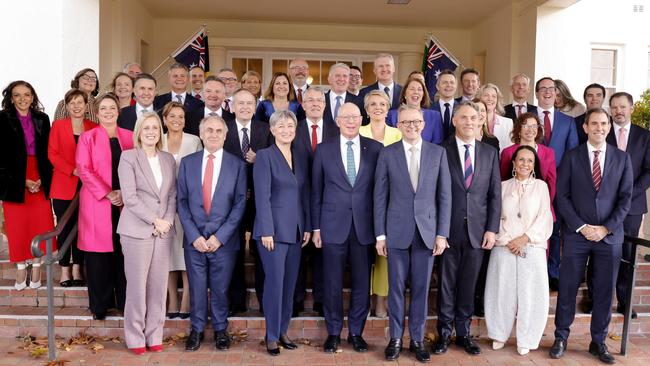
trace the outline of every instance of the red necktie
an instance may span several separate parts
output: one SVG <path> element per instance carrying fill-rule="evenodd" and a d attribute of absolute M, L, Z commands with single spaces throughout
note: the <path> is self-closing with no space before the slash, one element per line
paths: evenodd
<path fill-rule="evenodd" d="M 592 165 L 592 177 L 594 185 L 596 192 L 598 192 L 600 188 L 602 179 L 601 174 L 601 170 L 599 160 L 599 155 L 600 151 L 598 150 L 594 150 L 594 157 Z"/>
<path fill-rule="evenodd" d="M 311 142 L 312 152 L 314 152 L 318 143 L 318 137 L 317 133 L 318 125 L 316 124 L 312 124 L 311 126 L 312 130 L 311 137 Z"/>
<path fill-rule="evenodd" d="M 196 99 L 201 100 L 202 99 L 200 94 L 196 94 L 195 97 Z"/>
<path fill-rule="evenodd" d="M 302 104 L 302 90 L 303 89 L 299 88 L 297 90 L 297 100 L 299 104 Z"/>
<path fill-rule="evenodd" d="M 518 106 L 517 104 L 517 117 L 519 117 L 522 113 L 523 105 L 519 104 Z"/>
<path fill-rule="evenodd" d="M 211 210 L 212 196 L 212 183 L 214 167 L 213 159 L 216 157 L 212 154 L 209 154 L 204 173 L 202 188 L 203 194 L 203 201 L 204 207 L 206 214 L 209 214 Z"/>
<path fill-rule="evenodd" d="M 551 113 L 548 111 L 544 111 L 544 137 L 546 145 L 550 145 L 551 135 L 551 124 L 549 114 Z"/>

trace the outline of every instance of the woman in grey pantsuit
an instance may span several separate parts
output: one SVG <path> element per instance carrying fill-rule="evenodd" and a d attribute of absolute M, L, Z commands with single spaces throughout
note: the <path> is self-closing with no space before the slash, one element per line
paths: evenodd
<path fill-rule="evenodd" d="M 136 122 L 134 133 L 134 149 L 122 153 L 118 170 L 124 204 L 117 230 L 120 235 L 124 256 L 125 275 L 127 279 L 126 300 L 124 315 L 125 340 L 128 348 L 135 354 L 143 354 L 147 346 L 151 352 L 162 352 L 163 329 L 165 318 L 165 305 L 171 244 L 174 238 L 173 222 L 176 211 L 176 169 L 174 157 L 168 153 L 161 151 L 162 126 L 157 113 L 144 113 Z"/>
<path fill-rule="evenodd" d="M 485 317 L 489 338 L 493 339 L 493 349 L 502 349 L 509 336 L 516 318 L 517 351 L 522 355 L 528 354 L 529 350 L 538 348 L 547 320 L 549 304 L 549 293 L 546 260 L 547 241 L 552 233 L 553 218 L 549 208 L 550 202 L 547 184 L 541 178 L 538 159 L 534 147 L 521 145 L 515 152 L 511 164 L 514 177 L 502 183 L 502 206 L 500 227 L 495 246 L 492 251 L 488 268 L 485 291 Z"/>

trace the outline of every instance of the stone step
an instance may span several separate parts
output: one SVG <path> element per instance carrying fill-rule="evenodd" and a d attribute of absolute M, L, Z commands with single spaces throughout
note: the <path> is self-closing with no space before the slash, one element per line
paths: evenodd
<path fill-rule="evenodd" d="M 87 309 L 59 308 L 55 312 L 55 326 L 57 336 L 70 337 L 82 331 L 93 335 L 113 337 L 118 336 L 123 337 L 124 318 L 118 313 L 110 314 L 105 320 L 94 320 Z M 15 337 L 29 334 L 38 337 L 47 336 L 47 309 L 27 306 L 0 306 L 0 337 Z M 291 338 L 324 339 L 327 335 L 324 318 L 319 317 L 301 317 L 292 319 L 288 333 Z M 245 332 L 249 339 L 262 340 L 264 336 L 265 322 L 264 317 L 231 317 L 229 327 L 231 334 Z M 363 335 L 368 338 L 387 338 L 388 326 L 388 319 L 368 317 Z M 639 317 L 631 322 L 630 335 L 650 334 L 650 306 L 642 306 L 637 309 Z M 167 319 L 165 323 L 164 335 L 169 336 L 183 333 L 187 334 L 190 324 L 189 320 Z M 571 330 L 572 336 L 588 336 L 591 315 L 577 314 Z M 475 318 L 472 322 L 472 335 L 486 337 L 487 333 L 484 318 Z M 618 335 L 622 333 L 623 315 L 613 313 L 609 332 Z M 555 316 L 550 313 L 546 326 L 545 335 L 552 336 Z M 436 316 L 428 316 L 427 321 L 427 333 L 435 333 Z M 347 334 L 347 317 L 342 334 L 344 338 Z M 212 329 L 206 329 L 206 337 L 211 338 Z M 408 336 L 408 325 L 405 330 Z"/>

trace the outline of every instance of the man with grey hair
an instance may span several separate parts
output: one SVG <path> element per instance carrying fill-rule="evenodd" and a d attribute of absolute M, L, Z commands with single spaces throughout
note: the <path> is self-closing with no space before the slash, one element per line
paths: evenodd
<path fill-rule="evenodd" d="M 513 120 L 516 120 L 521 114 L 529 112 L 537 114 L 537 107 L 534 105 L 527 102 L 530 92 L 530 79 L 525 73 L 520 73 L 513 76 L 510 84 L 513 100 L 512 104 L 504 105 L 505 112 L 504 116 Z"/>
<path fill-rule="evenodd" d="M 204 108 L 200 108 L 188 113 L 186 111 L 186 121 L 185 132 L 199 136 L 199 131 L 198 127 L 200 121 L 205 117 L 213 115 L 219 116 L 226 120 L 230 120 L 234 118 L 233 114 L 222 109 L 223 100 L 225 99 L 225 86 L 223 82 L 215 76 L 213 75 L 207 77 L 203 85 L 203 92 Z"/>
<path fill-rule="evenodd" d="M 336 118 L 342 105 L 346 103 L 352 103 L 356 105 L 361 109 L 358 97 L 352 94 L 347 92 L 349 81 L 350 67 L 344 63 L 336 63 L 330 67 L 328 75 L 328 81 L 330 89 L 325 95 L 326 104 L 323 118 L 325 124 L 336 124 Z"/>
<path fill-rule="evenodd" d="M 127 62 L 124 66 L 122 71 L 127 74 L 133 79 L 135 79 L 139 74 L 143 73 L 142 68 L 140 64 L 136 62 Z"/>
<path fill-rule="evenodd" d="M 387 53 L 380 53 L 375 57 L 373 69 L 377 82 L 374 83 L 362 89 L 359 94 L 360 100 L 363 100 L 366 94 L 371 90 L 379 89 L 386 93 L 391 101 L 391 109 L 399 108 L 399 97 L 402 90 L 402 86 L 394 82 L 394 78 L 395 68 L 393 56 Z M 363 109 L 361 113 L 365 113 Z"/>
<path fill-rule="evenodd" d="M 171 101 L 177 102 L 183 105 L 187 114 L 195 110 L 203 107 L 204 103 L 187 93 L 187 89 L 189 77 L 189 70 L 183 63 L 175 63 L 170 66 L 168 73 L 171 90 L 170 92 L 156 96 L 154 100 L 154 108 L 161 114 L 164 106 Z"/>
<path fill-rule="evenodd" d="M 229 68 L 223 68 L 218 71 L 217 78 L 223 82 L 225 86 L 225 98 L 223 101 L 223 109 L 228 112 L 232 113 L 232 97 L 234 93 L 238 88 L 238 79 L 236 74 L 233 69 Z"/>
<path fill-rule="evenodd" d="M 303 98 L 306 91 L 309 87 L 307 83 L 307 79 L 309 78 L 309 68 L 308 64 L 306 60 L 302 58 L 297 58 L 290 61 L 289 66 L 288 73 L 291 78 L 297 101 L 302 105 Z"/>
<path fill-rule="evenodd" d="M 237 229 L 245 211 L 246 199 L 247 172 L 245 163 L 239 158 L 227 152 L 223 148 L 228 129 L 224 120 L 218 116 L 208 116 L 199 123 L 200 136 L 205 149 L 189 155 L 181 160 L 178 175 L 177 211 L 184 231 L 184 253 L 190 288 L 191 309 L 190 314 L 191 331 L 186 343 L 186 351 L 195 351 L 200 347 L 208 316 L 207 290 L 210 289 L 210 309 L 212 328 L 214 332 L 215 347 L 219 350 L 227 350 L 230 345 L 230 338 L 227 332 L 228 324 L 228 291 L 238 250 L 240 246 L 240 237 Z"/>

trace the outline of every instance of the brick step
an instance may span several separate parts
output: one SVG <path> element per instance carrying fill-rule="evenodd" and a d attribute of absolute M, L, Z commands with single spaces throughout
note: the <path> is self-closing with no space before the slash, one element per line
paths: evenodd
<path fill-rule="evenodd" d="M 124 318 L 116 313 L 108 316 L 105 320 L 93 320 L 88 310 L 80 309 L 60 308 L 55 311 L 56 335 L 70 337 L 82 331 L 99 336 L 123 336 Z M 0 306 L 0 337 L 14 337 L 30 334 L 37 337 L 47 336 L 47 309 L 23 306 L 14 306 L 10 307 Z M 289 330 L 289 336 L 293 338 L 324 339 L 327 335 L 324 318 L 319 317 L 302 317 L 292 319 Z M 262 340 L 264 336 L 265 322 L 264 317 L 231 317 L 229 329 L 232 334 L 245 331 L 249 339 Z M 642 306 L 637 309 L 639 317 L 631 322 L 630 335 L 650 334 L 650 306 Z M 369 317 L 363 335 L 368 338 L 387 338 L 388 326 L 388 319 Z M 165 336 L 188 332 L 190 320 L 166 319 L 164 332 Z M 590 315 L 578 314 L 571 329 L 572 336 L 584 336 L 589 334 Z M 486 337 L 487 333 L 484 318 L 477 318 L 472 320 L 472 335 Z M 609 333 L 622 334 L 623 315 L 613 313 Z M 554 315 L 550 314 L 546 325 L 545 336 L 552 336 L 554 328 Z M 436 316 L 429 316 L 427 322 L 427 333 L 435 333 Z M 347 317 L 342 335 L 347 336 Z M 211 338 L 212 329 L 206 329 L 206 337 Z"/>

